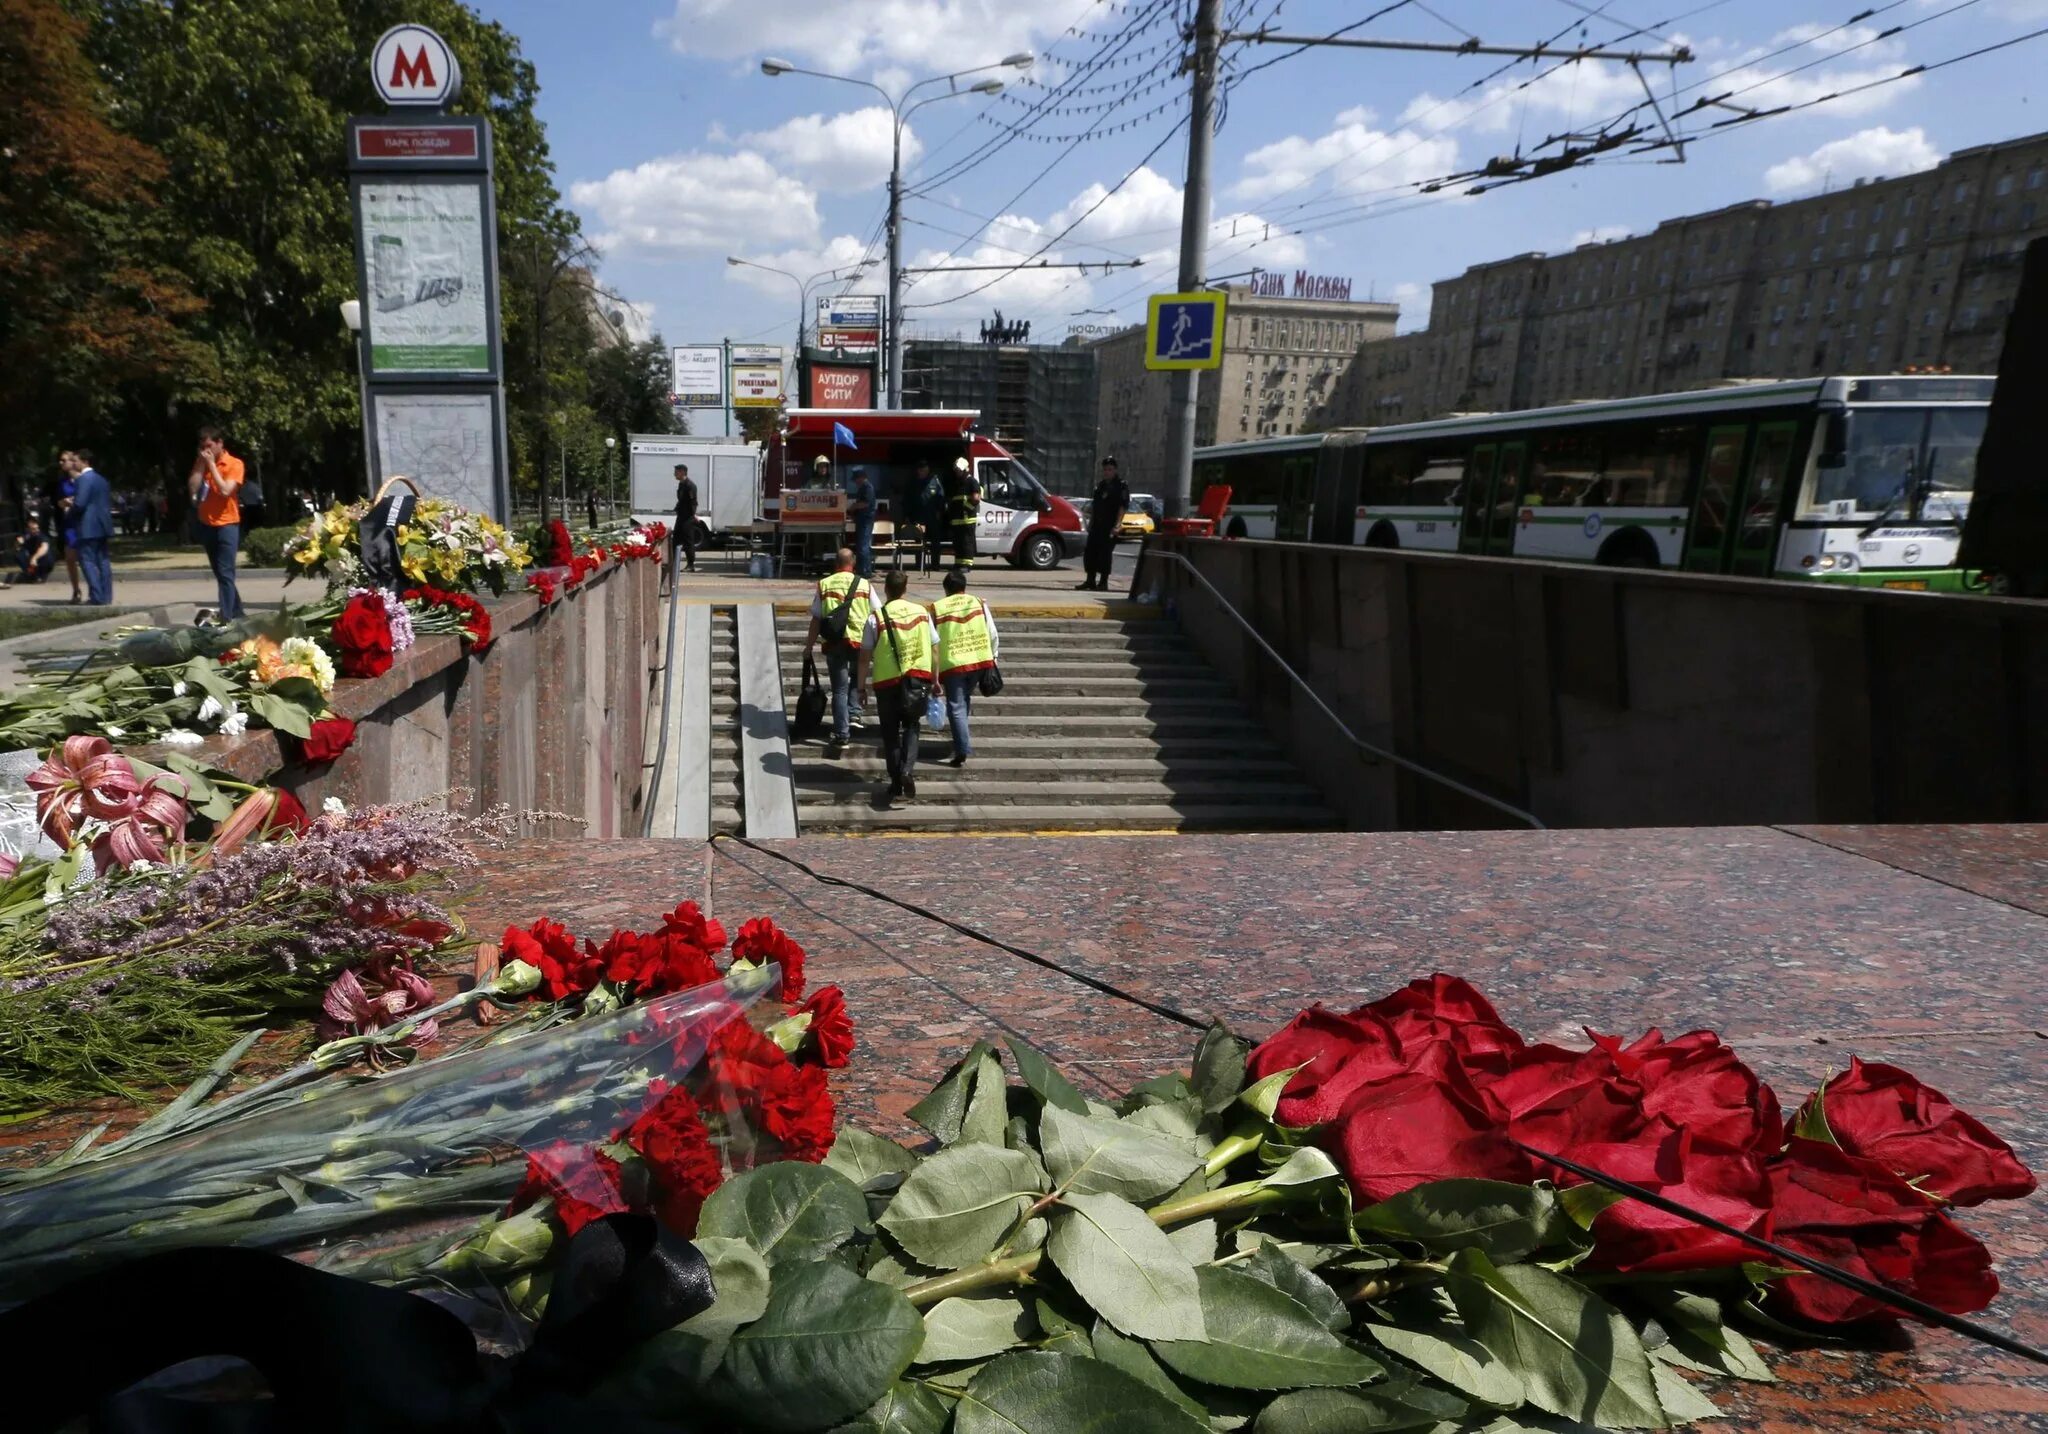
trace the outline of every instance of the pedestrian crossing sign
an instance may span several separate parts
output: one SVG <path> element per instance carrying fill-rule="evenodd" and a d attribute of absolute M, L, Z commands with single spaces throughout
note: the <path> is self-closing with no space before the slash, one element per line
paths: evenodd
<path fill-rule="evenodd" d="M 1151 370 L 1184 370 L 1213 369 L 1220 366 L 1225 294 L 1218 292 L 1157 294 L 1149 298 L 1145 366 Z"/>

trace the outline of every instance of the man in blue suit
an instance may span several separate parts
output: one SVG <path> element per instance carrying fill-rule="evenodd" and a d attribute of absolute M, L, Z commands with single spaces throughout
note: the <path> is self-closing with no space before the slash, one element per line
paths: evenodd
<path fill-rule="evenodd" d="M 110 484 L 92 466 L 92 455 L 85 449 L 73 449 L 61 454 L 60 467 L 74 481 L 77 525 L 81 566 L 84 572 L 89 602 L 94 605 L 109 605 L 112 601 L 112 581 L 109 546 L 113 531 Z"/>

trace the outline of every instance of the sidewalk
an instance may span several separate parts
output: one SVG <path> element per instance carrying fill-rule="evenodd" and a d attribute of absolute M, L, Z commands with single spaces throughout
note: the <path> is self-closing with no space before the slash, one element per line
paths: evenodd
<path fill-rule="evenodd" d="M 1110 591 L 1088 592 L 1077 590 L 1085 575 L 1078 560 L 1070 560 L 1053 569 L 1041 572 L 1013 567 L 999 558 L 980 559 L 971 573 L 969 591 L 988 600 L 997 615 L 1025 616 L 1056 611 L 1062 615 L 1101 615 L 1114 608 L 1121 614 L 1129 609 L 1131 575 L 1137 558 L 1135 544 L 1118 549 Z M 815 578 L 792 572 L 771 580 L 747 577 L 744 554 L 708 549 L 699 553 L 699 571 L 677 574 L 677 593 L 685 602 L 721 604 L 768 601 L 784 607 L 808 606 L 815 591 Z M 928 603 L 941 597 L 945 568 L 920 572 L 906 568 L 909 600 Z M 879 592 L 890 569 L 878 562 L 872 581 Z"/>

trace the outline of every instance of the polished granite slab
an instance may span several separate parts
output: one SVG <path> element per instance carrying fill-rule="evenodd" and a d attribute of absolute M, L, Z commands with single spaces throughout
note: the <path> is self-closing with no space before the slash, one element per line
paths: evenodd
<path fill-rule="evenodd" d="M 945 914 L 1161 1005 L 1263 1035 L 1311 1000 L 1353 1005 L 1436 969 L 1474 980 L 1529 1037 L 1582 1041 L 1581 1025 L 1608 1031 L 1719 1029 L 1791 1105 L 1852 1053 L 1906 1065 L 1991 1125 L 2036 1169 L 2048 1171 L 2048 827 L 1649 830 L 1265 836 L 798 839 L 772 850 Z M 741 846 L 626 842 L 525 843 L 495 857 L 466 908 L 480 935 L 543 913 L 597 937 L 695 897 L 729 924 L 768 913 L 810 950 L 814 981 L 844 986 L 862 1046 L 838 1085 L 846 1118 L 908 1137 L 907 1107 L 976 1036 L 1018 1033 L 1103 1094 L 1185 1060 L 1193 1035 L 1172 1021 Z M 1886 1350 L 1782 1352 L 1780 1384 L 1715 1389 L 1736 1428 L 2048 1430 L 2048 1371 L 1937 1331 L 1914 1330 Z M 1964 1223 L 1990 1245 L 2006 1288 L 1987 1321 L 2048 1345 L 2048 1197 L 1962 1212 Z"/>

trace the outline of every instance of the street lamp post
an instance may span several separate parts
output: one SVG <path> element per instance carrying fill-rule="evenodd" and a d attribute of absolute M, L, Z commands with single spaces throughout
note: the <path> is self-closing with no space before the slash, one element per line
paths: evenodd
<path fill-rule="evenodd" d="M 607 521 L 616 521 L 615 451 L 617 446 L 617 437 L 608 435 L 605 439 L 606 455 L 607 499 Z"/>
<path fill-rule="evenodd" d="M 344 326 L 350 331 L 355 357 L 364 445 L 365 491 L 374 495 L 372 440 L 372 415 L 368 399 L 365 362 L 363 350 L 361 305 L 358 299 L 349 299 L 338 305 Z"/>
<path fill-rule="evenodd" d="M 841 278 L 858 273 L 873 266 L 876 260 L 864 259 L 858 264 L 819 272 L 805 279 L 789 271 L 733 256 L 727 256 L 728 266 L 750 267 L 791 279 L 799 287 L 799 320 L 792 362 L 793 366 L 801 362 L 806 311 L 812 286 L 820 280 Z"/>
<path fill-rule="evenodd" d="M 1035 55 L 1027 50 L 1009 56 L 999 62 L 915 81 L 898 98 L 871 81 L 798 67 L 785 60 L 770 58 L 761 61 L 761 72 L 770 77 L 794 73 L 862 86 L 881 95 L 892 113 L 892 162 L 889 180 L 887 232 L 888 281 L 886 405 L 893 410 L 901 407 L 903 329 L 901 317 L 903 270 L 901 251 L 901 205 L 903 196 L 901 145 L 903 130 L 910 115 L 925 104 L 970 94 L 995 94 L 1003 88 L 1002 80 L 988 78 L 962 90 L 955 82 L 964 77 L 997 68 L 1027 68 L 1035 62 Z M 944 94 L 930 95 L 911 104 L 911 96 L 924 86 L 943 83 L 952 86 Z"/>

